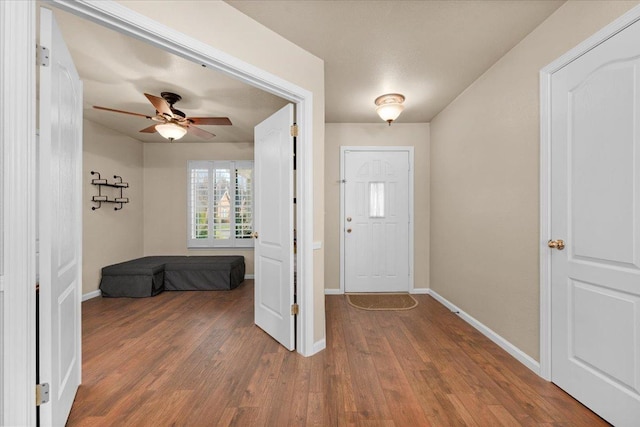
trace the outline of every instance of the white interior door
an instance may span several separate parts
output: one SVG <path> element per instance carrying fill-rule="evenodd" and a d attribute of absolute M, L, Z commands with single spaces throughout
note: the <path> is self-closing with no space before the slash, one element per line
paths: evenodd
<path fill-rule="evenodd" d="M 344 176 L 344 252 L 343 256 L 345 292 L 409 292 L 409 287 L 409 166 L 409 153 L 405 151 L 353 151 L 345 150 L 343 156 Z"/>
<path fill-rule="evenodd" d="M 49 49 L 49 64 L 40 67 L 40 85 L 39 214 L 40 254 L 39 261 L 40 299 L 40 380 L 50 384 L 50 402 L 41 406 L 41 425 L 63 426 L 66 422 L 81 378 L 81 238 L 82 234 L 81 207 L 82 185 L 82 84 L 51 11 L 46 9 L 41 9 L 40 45 Z"/>
<path fill-rule="evenodd" d="M 295 349 L 295 318 L 291 309 L 294 302 L 293 240 L 293 138 L 290 131 L 294 118 L 294 106 L 289 104 L 255 127 L 255 183 L 255 274 L 255 323 L 289 350 Z"/>
<path fill-rule="evenodd" d="M 552 334 L 552 381 L 611 423 L 620 426 L 640 426 L 640 86 L 640 24 L 636 23 L 598 46 L 552 75 L 551 175 L 552 179 L 551 238 L 564 240 L 566 247 L 562 250 L 553 249 L 551 264 Z"/>

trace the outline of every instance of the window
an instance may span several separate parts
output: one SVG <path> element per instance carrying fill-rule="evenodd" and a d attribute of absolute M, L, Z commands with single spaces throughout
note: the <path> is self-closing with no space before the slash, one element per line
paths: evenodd
<path fill-rule="evenodd" d="M 384 182 L 370 182 L 369 185 L 370 189 L 369 208 L 369 218 L 385 218 L 384 209 L 385 202 L 384 197 Z"/>
<path fill-rule="evenodd" d="M 253 161 L 188 161 L 188 248 L 234 247 L 253 247 L 253 240 L 251 234 L 253 230 Z"/>

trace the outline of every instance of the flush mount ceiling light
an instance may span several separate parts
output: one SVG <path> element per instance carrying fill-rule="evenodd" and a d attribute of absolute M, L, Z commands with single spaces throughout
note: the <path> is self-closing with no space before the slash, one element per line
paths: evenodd
<path fill-rule="evenodd" d="M 405 99 L 403 95 L 395 93 L 382 95 L 375 99 L 376 109 L 377 114 L 390 125 L 392 121 L 396 120 L 397 118 L 404 109 L 403 103 Z"/>
<path fill-rule="evenodd" d="M 172 142 L 181 138 L 187 133 L 187 129 L 176 123 L 170 122 L 168 123 L 160 124 L 155 126 L 155 130 L 163 137 L 167 139 Z"/>

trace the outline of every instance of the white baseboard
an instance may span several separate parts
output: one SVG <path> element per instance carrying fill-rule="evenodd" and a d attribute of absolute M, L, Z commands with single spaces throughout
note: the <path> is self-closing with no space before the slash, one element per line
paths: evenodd
<path fill-rule="evenodd" d="M 324 291 L 325 295 L 343 295 L 344 293 L 342 290 L 338 289 L 330 288 L 332 289 L 325 289 Z M 408 293 L 413 294 L 429 294 L 430 291 L 429 288 L 414 288 Z"/>
<path fill-rule="evenodd" d="M 245 280 L 253 279 L 255 278 L 254 274 L 245 274 L 244 279 Z"/>
<path fill-rule="evenodd" d="M 325 349 L 326 347 L 326 339 L 324 338 L 318 341 L 313 344 L 313 354 L 315 354 Z"/>
<path fill-rule="evenodd" d="M 540 364 L 535 360 L 508 341 L 482 323 L 465 312 L 453 304 L 430 288 L 428 294 L 446 307 L 460 316 L 464 320 L 492 341 L 512 356 L 521 363 L 538 375 L 540 375 Z"/>
<path fill-rule="evenodd" d="M 82 295 L 82 300 L 83 302 L 88 300 L 94 298 L 101 296 L 101 292 L 100 290 L 96 290 Z"/>
<path fill-rule="evenodd" d="M 333 288 L 329 289 L 324 288 L 326 289 L 324 291 L 325 295 L 343 295 L 344 293 L 342 290 Z M 408 293 L 413 294 L 429 294 L 429 288 L 414 288 Z"/>

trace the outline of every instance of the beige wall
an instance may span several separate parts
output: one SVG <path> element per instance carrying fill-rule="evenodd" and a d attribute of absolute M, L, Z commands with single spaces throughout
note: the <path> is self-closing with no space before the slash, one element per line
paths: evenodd
<path fill-rule="evenodd" d="M 101 275 L 101 267 L 143 256 L 143 148 L 141 142 L 90 121 L 84 119 L 83 189 L 83 295 L 97 290 Z M 128 182 L 130 187 L 123 190 L 123 195 L 131 200 L 122 210 L 114 211 L 114 204 L 102 204 L 101 208 L 94 211 L 90 208 L 97 205 L 91 201 L 91 197 L 98 194 L 98 188 L 90 184 L 92 177 L 91 170 L 101 173 L 101 177 L 113 182 L 113 175 L 122 176 L 124 182 Z M 114 189 L 104 187 L 102 195 L 120 194 Z"/>
<path fill-rule="evenodd" d="M 414 288 L 429 288 L 429 139 L 429 124 L 425 123 L 406 124 L 396 123 L 390 126 L 383 122 L 372 124 L 357 124 L 327 123 L 325 127 L 325 205 L 326 209 L 325 220 L 325 289 L 340 289 L 340 216 L 340 146 L 414 146 L 414 218 L 414 252 L 415 256 L 414 275 Z"/>
<path fill-rule="evenodd" d="M 221 1 L 163 1 L 159 8 L 157 2 L 145 1 L 119 0 L 123 5 L 218 49 L 308 90 L 313 93 L 313 125 L 314 219 L 314 241 L 322 240 L 324 233 L 324 62 Z M 317 342 L 325 338 L 324 299 L 324 249 L 314 251 L 314 341 Z"/>
<path fill-rule="evenodd" d="M 254 143 L 176 143 L 144 143 L 144 255 L 213 255 L 218 254 L 241 255 L 245 256 L 246 274 L 254 274 L 254 257 L 252 248 L 232 249 L 187 249 L 187 160 L 253 160 Z"/>
<path fill-rule="evenodd" d="M 539 359 L 539 70 L 624 13 L 639 2 L 595 1 L 568 1 L 474 83 L 431 122 L 431 234 L 431 288 L 502 336 L 534 359 Z"/>

